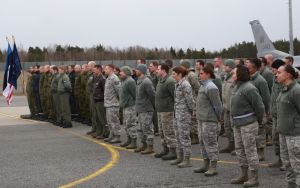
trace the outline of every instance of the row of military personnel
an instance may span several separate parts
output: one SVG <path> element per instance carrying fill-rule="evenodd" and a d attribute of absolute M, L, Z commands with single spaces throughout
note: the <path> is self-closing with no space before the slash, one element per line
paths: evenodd
<path fill-rule="evenodd" d="M 58 125 L 65 128 L 72 127 L 71 118 L 71 111 L 80 114 L 77 118 L 91 121 L 92 129 L 86 134 L 113 144 L 118 143 L 123 147 L 145 154 L 154 153 L 153 144 L 155 121 L 157 124 L 163 150 L 153 156 L 167 160 L 172 160 L 170 164 L 183 168 L 190 167 L 191 147 L 192 141 L 199 141 L 203 160 L 203 166 L 194 170 L 195 173 L 203 173 L 207 176 L 217 176 L 217 163 L 219 159 L 219 152 L 226 153 L 234 152 L 237 156 L 241 169 L 241 173 L 231 180 L 231 184 L 242 184 L 246 187 L 258 186 L 258 179 L 259 161 L 265 158 L 266 135 L 272 135 L 275 153 L 279 160 L 269 165 L 287 171 L 288 187 L 297 187 L 300 183 L 299 151 L 300 147 L 300 101 L 297 97 L 300 93 L 300 86 L 296 81 L 298 77 L 298 71 L 292 66 L 293 62 L 292 57 L 287 57 L 283 60 L 273 60 L 272 54 L 264 57 L 249 59 L 228 59 L 224 63 L 220 57 L 214 58 L 214 64 L 197 61 L 194 69 L 190 61 L 184 59 L 179 66 L 173 68 L 171 59 L 160 64 L 153 60 L 147 68 L 144 58 L 137 61 L 138 65 L 134 70 L 127 66 L 118 68 L 113 65 L 101 66 L 92 61 L 83 66 L 77 65 L 70 68 L 68 77 L 66 67 L 44 66 L 43 68 L 36 66 L 30 70 L 27 85 L 27 93 L 31 117 L 36 118 L 46 118 Z M 218 138 L 222 125 L 229 143 L 227 147 L 219 151 Z M 126 142 L 120 143 L 121 128 L 120 117 L 124 125 L 127 137 Z M 138 136 L 141 143 L 137 143 Z M 71 74 L 74 67 L 75 73 Z"/>

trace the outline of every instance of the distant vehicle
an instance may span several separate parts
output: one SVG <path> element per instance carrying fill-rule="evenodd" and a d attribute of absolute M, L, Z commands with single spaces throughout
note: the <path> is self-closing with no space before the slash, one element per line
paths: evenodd
<path fill-rule="evenodd" d="M 275 48 L 272 42 L 269 38 L 263 27 L 259 21 L 260 20 L 252 20 L 254 21 L 250 21 L 250 25 L 251 25 L 258 53 L 257 52 L 257 57 L 261 57 L 266 55 L 267 54 L 272 54 L 274 58 L 274 60 L 277 59 L 282 59 L 288 56 L 291 56 L 290 54 L 277 50 Z M 300 56 L 292 56 L 294 58 L 294 67 L 300 68 Z"/>

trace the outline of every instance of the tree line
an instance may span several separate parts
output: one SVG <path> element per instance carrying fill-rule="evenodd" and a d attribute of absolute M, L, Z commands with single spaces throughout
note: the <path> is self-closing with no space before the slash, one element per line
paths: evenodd
<path fill-rule="evenodd" d="M 40 48 L 41 47 L 29 47 L 27 51 L 20 47 L 18 48 L 21 61 L 24 62 L 33 62 L 56 61 L 78 61 L 101 60 L 134 60 L 142 57 L 146 59 L 165 59 L 169 58 L 174 59 L 210 59 L 219 56 L 226 58 L 233 58 L 240 57 L 245 58 L 256 57 L 257 51 L 254 42 L 246 42 L 244 41 L 218 51 L 208 51 L 204 48 L 200 49 L 194 49 L 190 48 L 184 49 L 181 48 L 177 49 L 173 47 L 167 48 L 148 48 L 140 46 L 131 46 L 123 49 L 110 47 L 111 46 L 105 46 L 101 44 L 88 48 L 83 48 L 76 46 L 64 45 L 66 46 L 56 45 Z M 274 41 L 275 48 L 288 53 L 289 49 L 289 41 L 283 40 Z M 300 42 L 296 37 L 294 40 L 294 49 L 295 55 L 300 55 Z M 0 50 L 0 62 L 4 62 L 6 51 L 4 50 Z"/>

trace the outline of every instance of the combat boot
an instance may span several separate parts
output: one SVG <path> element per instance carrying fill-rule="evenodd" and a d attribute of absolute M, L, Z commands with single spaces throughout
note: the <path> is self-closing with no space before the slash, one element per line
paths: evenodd
<path fill-rule="evenodd" d="M 191 134 L 191 145 L 199 144 L 199 139 L 197 134 Z"/>
<path fill-rule="evenodd" d="M 95 138 L 99 140 L 101 140 L 105 138 L 101 135 L 99 135 Z"/>
<path fill-rule="evenodd" d="M 147 148 L 143 151 L 141 151 L 141 154 L 150 154 L 154 153 L 153 146 L 154 145 L 147 145 Z"/>
<path fill-rule="evenodd" d="M 194 169 L 194 173 L 205 173 L 207 170 L 208 172 L 210 161 L 209 159 L 204 159 L 203 162 L 203 166 L 199 168 Z"/>
<path fill-rule="evenodd" d="M 234 151 L 235 147 L 234 142 L 229 142 L 228 146 L 225 148 L 221 150 L 220 149 L 220 153 L 232 153 L 230 152 Z"/>
<path fill-rule="evenodd" d="M 108 142 L 111 144 L 121 143 L 120 136 L 121 135 L 115 135 L 117 136 L 114 136 L 114 138 Z"/>
<path fill-rule="evenodd" d="M 241 169 L 242 173 L 237 177 L 232 179 L 231 182 L 231 184 L 242 184 L 247 181 L 248 181 L 248 168 L 246 167 L 241 167 Z"/>
<path fill-rule="evenodd" d="M 147 146 L 148 145 L 144 142 L 143 142 L 141 147 L 135 149 L 134 152 L 140 152 L 145 150 Z"/>
<path fill-rule="evenodd" d="M 190 156 L 184 156 L 184 159 L 183 160 L 180 164 L 176 165 L 180 168 L 184 168 L 191 167 L 192 166 L 190 162 Z"/>
<path fill-rule="evenodd" d="M 217 167 L 217 161 L 211 161 L 210 167 L 209 168 L 207 172 L 206 170 L 205 174 L 204 172 L 205 176 L 210 176 L 208 177 L 213 176 L 214 176 L 218 174 L 216 169 Z"/>
<path fill-rule="evenodd" d="M 110 142 L 113 138 L 113 134 L 111 133 L 110 133 L 108 138 L 105 138 L 104 141 L 106 142 Z"/>
<path fill-rule="evenodd" d="M 264 149 L 259 149 L 257 150 L 259 161 L 264 161 L 265 159 Z"/>
<path fill-rule="evenodd" d="M 136 138 L 132 138 L 131 141 L 130 145 L 126 146 L 126 149 L 136 149 L 137 147 L 137 143 L 136 145 L 137 139 Z"/>
<path fill-rule="evenodd" d="M 85 134 L 90 135 L 96 132 L 92 130 L 90 131 L 89 131 Z"/>
<path fill-rule="evenodd" d="M 163 160 L 175 160 L 177 157 L 176 153 L 176 149 L 174 148 L 170 148 L 168 154 L 163 156 L 162 159 Z"/>
<path fill-rule="evenodd" d="M 180 164 L 183 160 L 183 154 L 181 153 L 177 155 L 177 159 L 170 162 L 172 163 L 169 164 L 173 165 L 177 165 Z"/>
<path fill-rule="evenodd" d="M 125 147 L 129 145 L 130 145 L 131 141 L 131 137 L 129 136 L 127 136 L 127 141 L 121 144 L 120 143 L 120 147 Z"/>
<path fill-rule="evenodd" d="M 268 167 L 273 168 L 279 168 L 283 165 L 282 164 L 281 158 L 278 158 L 278 160 L 268 165 Z"/>
<path fill-rule="evenodd" d="M 243 186 L 246 187 L 254 187 L 259 185 L 258 178 L 258 170 L 251 170 L 249 176 L 250 176 L 248 180 L 249 181 L 244 182 Z"/>
<path fill-rule="evenodd" d="M 169 152 L 169 148 L 165 145 L 164 144 L 163 149 L 160 153 L 157 153 L 153 156 L 156 158 L 160 158 L 168 154 Z"/>

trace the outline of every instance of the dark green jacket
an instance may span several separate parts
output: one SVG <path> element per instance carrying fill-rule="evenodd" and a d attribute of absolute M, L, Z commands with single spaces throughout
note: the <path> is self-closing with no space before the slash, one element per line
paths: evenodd
<path fill-rule="evenodd" d="M 53 78 L 51 84 L 51 93 L 57 93 L 57 90 L 58 82 L 60 78 L 60 74 L 59 73 L 55 73 L 54 75 L 53 73 Z"/>
<path fill-rule="evenodd" d="M 256 121 L 260 124 L 262 124 L 263 117 L 265 112 L 264 111 L 264 107 L 261 96 L 260 95 L 257 88 L 254 86 L 249 82 L 238 82 L 235 86 L 232 92 L 231 102 L 231 106 L 230 110 L 232 121 L 232 126 L 238 126 L 236 127 L 247 125 Z M 247 116 L 245 117 L 240 117 L 242 116 Z"/>
<path fill-rule="evenodd" d="M 261 74 L 267 82 L 270 94 L 272 92 L 272 88 L 274 80 L 274 76 L 275 77 L 271 70 L 267 67 L 263 67 L 265 68 L 261 71 L 260 75 Z"/>
<path fill-rule="evenodd" d="M 70 93 L 72 92 L 72 88 L 71 83 L 67 74 L 66 75 L 65 73 L 61 75 L 58 81 L 57 91 L 59 94 L 66 93 Z"/>
<path fill-rule="evenodd" d="M 283 88 L 283 85 L 276 82 L 275 78 L 274 76 L 274 81 L 272 89 L 271 98 L 271 109 L 272 117 L 277 118 L 277 106 L 276 102 L 277 98 L 279 95 L 279 94 Z"/>
<path fill-rule="evenodd" d="M 124 108 L 133 106 L 135 105 L 136 95 L 136 84 L 134 80 L 133 80 L 131 76 L 127 76 L 126 79 L 121 82 L 120 96 L 119 103 L 120 107 Z"/>
<path fill-rule="evenodd" d="M 279 133 L 286 136 L 299 136 L 300 134 L 300 85 L 294 81 L 293 83 L 288 86 L 283 88 L 277 99 L 277 128 Z"/>
<path fill-rule="evenodd" d="M 135 106 L 136 112 L 140 113 L 143 112 L 154 112 L 155 102 L 155 93 L 153 85 L 151 81 L 148 77 L 144 76 L 143 78 L 139 78 L 137 82 L 136 93 L 136 99 Z"/>
<path fill-rule="evenodd" d="M 157 112 L 174 112 L 174 100 L 175 82 L 171 75 L 168 75 L 164 78 L 160 78 L 157 84 L 155 99 L 155 109 L 156 107 Z"/>
<path fill-rule="evenodd" d="M 257 88 L 261 97 L 263 101 L 263 103 L 265 107 L 265 113 L 269 114 L 270 104 L 270 94 L 267 82 L 266 81 L 259 73 L 260 72 L 256 72 L 251 78 L 250 82 Z"/>

